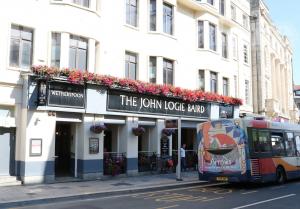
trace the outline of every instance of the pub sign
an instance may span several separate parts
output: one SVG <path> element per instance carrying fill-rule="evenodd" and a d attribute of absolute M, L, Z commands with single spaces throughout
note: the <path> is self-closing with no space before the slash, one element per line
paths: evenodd
<path fill-rule="evenodd" d="M 137 113 L 142 113 L 162 115 L 183 116 L 190 117 L 205 118 L 209 118 L 210 116 L 211 107 L 210 103 L 202 102 L 192 102 L 184 101 L 180 99 L 149 95 L 123 91 L 115 90 L 109 90 L 108 93 L 107 110 L 112 111 L 130 112 Z"/>
<path fill-rule="evenodd" d="M 83 85 L 79 85 L 60 82 L 49 82 L 48 85 L 48 98 L 47 96 L 48 103 L 47 101 L 48 106 L 53 106 L 71 108 L 85 108 L 85 92 L 84 87 Z"/>

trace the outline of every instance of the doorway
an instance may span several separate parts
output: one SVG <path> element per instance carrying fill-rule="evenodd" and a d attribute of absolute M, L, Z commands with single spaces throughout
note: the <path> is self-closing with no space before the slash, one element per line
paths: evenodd
<path fill-rule="evenodd" d="M 71 144 L 73 136 L 72 137 L 71 130 L 71 124 L 67 123 L 63 123 L 57 122 L 56 124 L 55 151 L 55 175 L 56 177 L 60 177 L 73 176 L 72 173 L 72 167 L 74 167 L 71 157 Z"/>
<path fill-rule="evenodd" d="M 0 127 L 0 172 L 0 176 L 15 176 L 15 129 L 11 128 L 6 128 Z"/>

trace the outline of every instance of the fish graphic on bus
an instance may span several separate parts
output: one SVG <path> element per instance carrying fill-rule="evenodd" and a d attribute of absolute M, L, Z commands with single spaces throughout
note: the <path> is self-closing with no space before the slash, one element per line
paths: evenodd
<path fill-rule="evenodd" d="M 200 134 L 199 141 L 199 172 L 202 173 L 203 171 L 220 172 L 239 172 L 244 173 L 246 170 L 246 166 L 242 164 L 245 163 L 245 154 L 243 149 L 245 140 L 241 139 L 243 135 L 239 129 L 231 122 L 224 120 L 220 121 L 216 121 L 213 123 L 206 122 L 208 123 L 201 124 L 199 129 L 198 134 Z"/>

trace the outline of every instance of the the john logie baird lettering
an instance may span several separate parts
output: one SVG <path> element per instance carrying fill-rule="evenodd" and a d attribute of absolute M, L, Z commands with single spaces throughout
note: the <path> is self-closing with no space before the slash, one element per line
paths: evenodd
<path fill-rule="evenodd" d="M 197 117 L 209 117 L 210 111 L 210 104 L 202 102 L 188 102 L 174 98 L 161 97 L 157 96 L 147 95 L 141 95 L 134 93 L 117 91 L 109 91 L 108 102 L 108 110 L 124 111 L 144 113 L 158 114 L 177 115 Z"/>

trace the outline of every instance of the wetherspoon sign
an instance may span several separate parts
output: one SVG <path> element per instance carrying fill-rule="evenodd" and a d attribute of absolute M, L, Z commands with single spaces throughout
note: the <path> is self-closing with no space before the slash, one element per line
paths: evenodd
<path fill-rule="evenodd" d="M 209 118 L 210 114 L 211 105 L 209 103 L 201 102 L 187 102 L 179 99 L 163 97 L 150 95 L 140 94 L 129 92 L 114 90 L 109 90 L 108 93 L 107 109 L 111 111 L 118 111 L 139 113 L 143 113 L 164 115 L 185 116 L 192 117 Z"/>
<path fill-rule="evenodd" d="M 48 105 L 51 106 L 55 106 L 73 108 L 84 108 L 85 106 L 85 97 L 84 86 L 80 85 L 64 83 L 56 82 L 52 82 L 49 84 L 48 95 Z"/>

